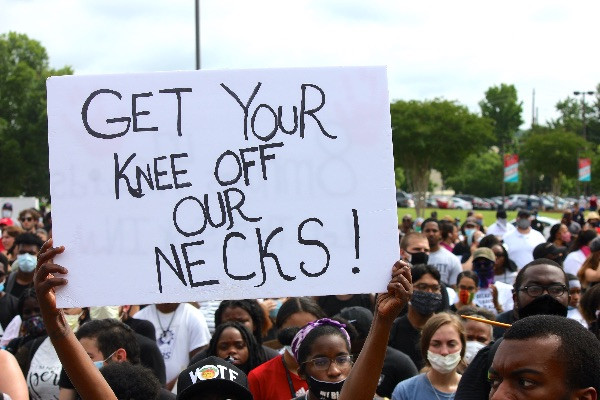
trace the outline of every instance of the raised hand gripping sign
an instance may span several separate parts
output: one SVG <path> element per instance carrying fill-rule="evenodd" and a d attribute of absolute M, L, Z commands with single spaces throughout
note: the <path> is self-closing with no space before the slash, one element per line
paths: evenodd
<path fill-rule="evenodd" d="M 388 92 L 385 67 L 332 68 L 177 72 L 150 74 L 54 77 L 47 80 L 50 160 L 54 243 L 66 246 L 66 252 L 54 261 L 70 269 L 68 285 L 57 292 L 59 307 L 177 302 L 185 301 L 379 292 L 385 290 L 391 267 L 399 255 Z"/>

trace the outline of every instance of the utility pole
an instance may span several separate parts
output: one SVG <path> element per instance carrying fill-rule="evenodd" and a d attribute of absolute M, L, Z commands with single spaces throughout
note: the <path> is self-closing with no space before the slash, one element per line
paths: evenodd
<path fill-rule="evenodd" d="M 195 0 L 195 36 L 196 42 L 195 40 L 196 48 L 196 70 L 200 70 L 201 68 L 200 55 L 200 3 L 199 5 L 200 0 Z"/>

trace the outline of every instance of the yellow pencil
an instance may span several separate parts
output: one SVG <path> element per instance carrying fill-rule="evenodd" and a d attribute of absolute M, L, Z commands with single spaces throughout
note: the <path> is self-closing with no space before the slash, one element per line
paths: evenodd
<path fill-rule="evenodd" d="M 510 328 L 512 326 L 509 324 L 503 323 L 486 319 L 472 316 L 465 315 L 461 315 L 461 317 L 472 320 L 500 327 L 506 328 Z"/>

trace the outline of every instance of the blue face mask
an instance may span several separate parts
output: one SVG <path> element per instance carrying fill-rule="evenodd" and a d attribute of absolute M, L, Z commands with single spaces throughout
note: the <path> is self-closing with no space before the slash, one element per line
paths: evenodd
<path fill-rule="evenodd" d="M 276 306 L 272 309 L 269 312 L 269 314 L 270 318 L 275 319 L 276 319 L 277 315 L 278 312 L 282 304 L 283 303 L 279 300 L 276 300 Z"/>
<path fill-rule="evenodd" d="M 35 269 L 37 262 L 37 258 L 33 255 L 27 253 L 25 254 L 19 254 L 17 257 L 18 266 L 20 271 L 27 273 L 33 272 Z"/>
<path fill-rule="evenodd" d="M 114 351 L 114 352 L 105 359 L 100 361 L 93 361 L 94 365 L 99 369 L 101 369 L 104 365 L 104 363 L 108 360 L 115 354 L 117 350 Z"/>
<path fill-rule="evenodd" d="M 2 282 L 1 284 L 0 282 L 0 292 L 4 291 L 5 283 L 6 282 Z"/>

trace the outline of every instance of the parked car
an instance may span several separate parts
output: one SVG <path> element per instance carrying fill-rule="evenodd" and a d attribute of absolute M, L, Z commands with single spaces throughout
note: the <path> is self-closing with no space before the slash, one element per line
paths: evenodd
<path fill-rule="evenodd" d="M 443 209 L 449 209 L 454 208 L 454 207 L 452 199 L 447 196 L 441 195 L 433 195 L 428 198 L 427 205 L 432 204 L 432 207 Z"/>
<path fill-rule="evenodd" d="M 452 198 L 452 202 L 453 204 L 455 209 L 468 210 L 472 210 L 473 206 L 470 202 L 458 197 L 454 197 Z"/>
<path fill-rule="evenodd" d="M 482 198 L 482 200 L 488 203 L 490 207 L 489 209 L 491 210 L 495 210 L 497 209 L 499 205 L 492 199 L 488 198 Z M 501 205 L 501 202 L 500 203 Z"/>
<path fill-rule="evenodd" d="M 505 204 L 505 208 L 510 210 L 528 209 L 528 201 L 529 199 L 531 209 L 545 210 L 546 208 L 542 200 L 538 197 L 534 195 L 516 194 L 508 196 Z"/>
<path fill-rule="evenodd" d="M 473 209 L 488 210 L 492 209 L 492 207 L 490 203 L 485 201 L 479 197 L 471 195 L 465 194 L 458 194 L 453 197 L 458 198 L 470 202 L 472 205 Z"/>
<path fill-rule="evenodd" d="M 398 207 L 409 208 L 414 208 L 415 206 L 414 201 L 411 194 L 408 193 L 401 190 L 397 190 L 396 193 L 396 197 L 397 205 Z"/>

